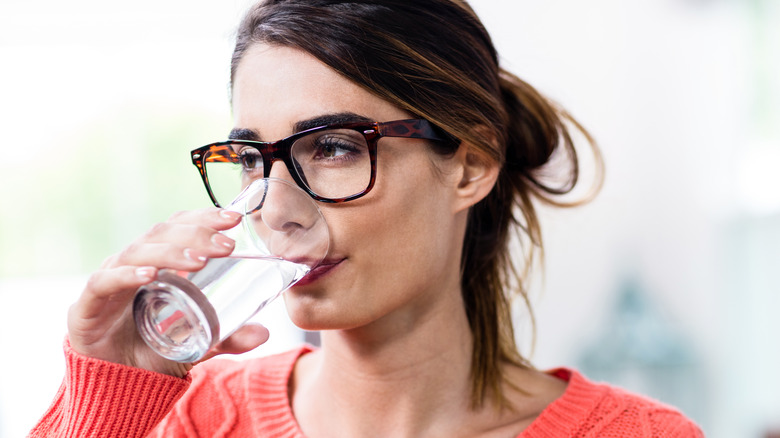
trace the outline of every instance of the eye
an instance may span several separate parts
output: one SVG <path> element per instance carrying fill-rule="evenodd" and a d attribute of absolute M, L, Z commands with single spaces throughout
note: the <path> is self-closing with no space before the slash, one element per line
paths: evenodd
<path fill-rule="evenodd" d="M 356 136 L 352 133 L 345 135 L 342 133 L 326 132 L 316 137 L 312 143 L 313 155 L 315 159 L 326 160 L 342 160 L 354 155 L 362 153 L 366 147 L 362 136 Z"/>
<path fill-rule="evenodd" d="M 352 151 L 340 144 L 339 142 L 331 140 L 326 140 L 324 141 L 318 141 L 317 148 L 318 146 L 319 153 L 322 158 L 336 158 L 347 154 Z"/>
<path fill-rule="evenodd" d="M 255 149 L 251 148 L 244 148 L 238 152 L 239 162 L 245 171 L 254 171 L 258 169 L 262 169 L 263 165 L 262 157 L 259 152 Z"/>

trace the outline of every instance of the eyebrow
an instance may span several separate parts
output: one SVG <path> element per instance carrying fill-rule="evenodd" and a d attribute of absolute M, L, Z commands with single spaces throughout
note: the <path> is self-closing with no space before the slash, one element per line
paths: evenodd
<path fill-rule="evenodd" d="M 254 130 L 242 128 L 235 128 L 231 130 L 228 136 L 228 139 L 233 140 L 238 140 L 259 141 L 260 138 L 258 133 Z"/>
<path fill-rule="evenodd" d="M 328 125 L 352 123 L 375 123 L 372 119 L 350 112 L 340 112 L 342 113 L 325 114 L 296 122 L 293 126 L 293 133 L 297 133 L 306 130 Z M 228 139 L 235 140 L 260 141 L 261 137 L 259 132 L 255 130 L 246 128 L 235 128 L 231 130 Z"/>

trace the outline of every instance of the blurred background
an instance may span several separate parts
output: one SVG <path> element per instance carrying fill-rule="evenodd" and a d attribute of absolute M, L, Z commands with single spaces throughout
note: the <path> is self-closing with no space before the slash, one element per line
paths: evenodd
<path fill-rule="evenodd" d="M 538 367 L 576 366 L 593 379 L 609 381 L 680 407 L 703 427 L 709 437 L 767 437 L 780 435 L 780 186 L 780 2 L 775 0 L 570 0 L 526 1 L 472 0 L 473 5 L 492 34 L 505 65 L 566 108 L 593 133 L 603 150 L 608 175 L 597 200 L 579 209 L 542 211 L 547 260 L 544 272 L 534 277 L 532 295 L 538 323 L 535 346 L 523 310 L 518 310 L 518 338 Z M 249 0 L 141 0 L 120 5 L 92 0 L 1 0 L 0 19 L 0 287 L 0 437 L 23 436 L 49 405 L 65 370 L 61 352 L 67 308 L 77 297 L 89 272 L 144 231 L 176 211 L 209 205 L 188 150 L 225 137 L 231 127 L 227 87 L 233 31 Z M 280 303 L 259 318 L 272 328 L 272 341 L 251 354 L 269 354 L 305 340 L 305 335 L 291 326 Z"/>

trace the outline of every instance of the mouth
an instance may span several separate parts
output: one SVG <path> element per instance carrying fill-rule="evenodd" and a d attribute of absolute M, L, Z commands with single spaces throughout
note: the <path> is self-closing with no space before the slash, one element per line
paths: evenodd
<path fill-rule="evenodd" d="M 334 269 L 340 265 L 345 259 L 326 259 L 309 272 L 292 287 L 303 286 L 311 284 L 330 273 Z"/>

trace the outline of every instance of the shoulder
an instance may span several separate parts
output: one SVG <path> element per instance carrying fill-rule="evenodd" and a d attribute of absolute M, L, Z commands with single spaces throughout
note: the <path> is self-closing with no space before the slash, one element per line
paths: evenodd
<path fill-rule="evenodd" d="M 631 436 L 629 432 L 636 432 L 635 436 L 648 437 L 704 437 L 702 432 L 696 424 L 677 409 L 667 404 L 602 383 L 593 385 L 600 385 L 606 388 L 605 396 L 594 410 L 591 419 L 594 424 L 601 423 L 604 435 L 611 434 L 615 436 Z"/>
<path fill-rule="evenodd" d="M 544 415 L 555 417 L 565 415 L 571 419 L 568 430 L 569 436 L 630 437 L 678 437 L 683 438 L 704 436 L 696 424 L 675 408 L 650 398 L 639 395 L 605 383 L 596 383 L 589 380 L 576 371 L 567 369 L 558 369 L 550 372 L 553 376 L 569 381 L 568 386 L 563 396 L 550 405 Z"/>

